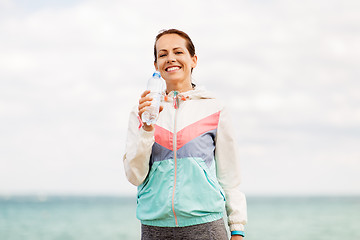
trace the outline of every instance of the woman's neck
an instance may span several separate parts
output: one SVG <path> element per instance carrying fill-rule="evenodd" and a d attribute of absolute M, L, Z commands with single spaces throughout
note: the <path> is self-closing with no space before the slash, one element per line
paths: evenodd
<path fill-rule="evenodd" d="M 182 84 L 167 84 L 166 92 L 168 93 L 172 91 L 185 92 L 189 91 L 193 89 L 191 82 L 190 83 Z"/>

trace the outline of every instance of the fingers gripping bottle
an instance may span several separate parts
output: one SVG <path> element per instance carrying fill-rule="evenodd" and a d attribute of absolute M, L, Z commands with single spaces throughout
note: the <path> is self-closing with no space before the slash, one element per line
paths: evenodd
<path fill-rule="evenodd" d="M 161 99 L 163 88 L 163 80 L 161 77 L 160 72 L 157 71 L 153 73 L 152 77 L 148 80 L 147 89 L 151 91 L 148 95 L 153 98 L 151 104 L 142 115 L 142 120 L 144 124 L 150 125 L 156 123 L 159 114 L 159 110 Z"/>

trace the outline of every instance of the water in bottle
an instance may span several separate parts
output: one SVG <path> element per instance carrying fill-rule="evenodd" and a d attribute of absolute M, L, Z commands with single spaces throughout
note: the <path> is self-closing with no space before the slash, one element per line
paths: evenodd
<path fill-rule="evenodd" d="M 148 96 L 152 97 L 152 101 L 150 106 L 148 106 L 146 110 L 142 115 L 142 120 L 145 124 L 150 125 L 156 123 L 159 114 L 159 110 L 161 99 L 164 84 L 159 72 L 157 70 L 148 81 L 147 89 L 151 91 Z"/>

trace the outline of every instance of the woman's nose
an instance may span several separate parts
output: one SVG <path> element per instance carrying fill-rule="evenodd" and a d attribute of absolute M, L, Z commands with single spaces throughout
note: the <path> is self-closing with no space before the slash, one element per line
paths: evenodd
<path fill-rule="evenodd" d="M 174 54 L 168 54 L 167 62 L 175 62 L 176 61 L 175 56 Z"/>

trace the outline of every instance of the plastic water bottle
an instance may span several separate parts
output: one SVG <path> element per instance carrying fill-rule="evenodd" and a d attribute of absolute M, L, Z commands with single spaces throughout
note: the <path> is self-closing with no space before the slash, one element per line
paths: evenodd
<path fill-rule="evenodd" d="M 160 72 L 156 71 L 155 71 L 150 79 L 148 80 L 147 89 L 151 91 L 148 96 L 152 97 L 152 101 L 150 106 L 148 106 L 146 110 L 142 115 L 142 120 L 145 124 L 150 125 L 156 123 L 159 114 L 159 110 L 163 88 L 163 80 L 161 77 Z"/>

